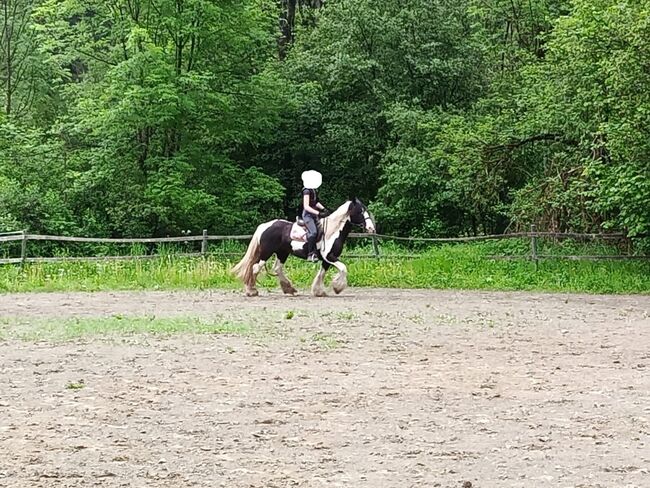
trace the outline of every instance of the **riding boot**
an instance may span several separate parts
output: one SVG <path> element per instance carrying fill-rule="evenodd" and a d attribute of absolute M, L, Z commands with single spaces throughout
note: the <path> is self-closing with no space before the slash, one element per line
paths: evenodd
<path fill-rule="evenodd" d="M 309 236 L 307 240 L 307 260 L 313 262 L 314 262 L 318 261 L 318 257 L 316 255 L 316 241 L 317 237 L 318 236 L 314 235 L 313 236 Z"/>

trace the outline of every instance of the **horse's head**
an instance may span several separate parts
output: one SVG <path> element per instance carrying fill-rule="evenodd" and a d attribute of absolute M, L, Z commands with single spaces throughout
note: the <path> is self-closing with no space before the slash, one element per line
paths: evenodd
<path fill-rule="evenodd" d="M 361 226 L 369 233 L 376 233 L 376 227 L 373 220 L 364 204 L 357 198 L 352 197 L 348 213 L 350 221 L 353 224 Z"/>

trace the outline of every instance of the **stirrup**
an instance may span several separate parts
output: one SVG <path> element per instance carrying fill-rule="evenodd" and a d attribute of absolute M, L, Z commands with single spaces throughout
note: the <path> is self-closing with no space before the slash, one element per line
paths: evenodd
<path fill-rule="evenodd" d="M 316 253 L 312 253 L 307 257 L 307 261 L 311 262 L 315 262 L 314 263 L 319 261 L 318 256 L 317 257 Z"/>

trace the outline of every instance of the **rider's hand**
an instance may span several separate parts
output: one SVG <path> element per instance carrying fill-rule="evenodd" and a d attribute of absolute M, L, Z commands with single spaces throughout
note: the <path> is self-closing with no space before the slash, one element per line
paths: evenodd
<path fill-rule="evenodd" d="M 328 217 L 331 213 L 329 210 L 325 209 L 323 209 L 323 210 L 319 212 L 319 217 L 322 218 Z"/>

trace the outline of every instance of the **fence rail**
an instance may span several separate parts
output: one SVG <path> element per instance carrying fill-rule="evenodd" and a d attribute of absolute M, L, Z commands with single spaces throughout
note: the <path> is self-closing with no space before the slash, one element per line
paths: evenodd
<path fill-rule="evenodd" d="M 420 243 L 464 243 L 503 239 L 530 239 L 530 254 L 513 256 L 486 256 L 490 259 L 503 260 L 531 260 L 537 267 L 540 260 L 558 259 L 571 260 L 649 260 L 650 256 L 644 255 L 632 255 L 628 246 L 628 255 L 601 255 L 587 256 L 538 254 L 538 238 L 569 239 L 588 241 L 601 240 L 623 240 L 628 238 L 622 233 L 603 234 L 538 232 L 533 224 L 530 232 L 524 232 L 490 235 L 447 238 L 428 238 L 393 236 L 380 234 L 350 233 L 351 238 L 372 240 L 373 253 L 360 255 L 351 254 L 347 257 L 360 258 L 415 258 L 417 254 L 406 254 L 381 256 L 379 241 L 390 241 Z M 0 259 L 0 264 L 19 264 L 43 262 L 72 261 L 90 261 L 144 259 L 157 258 L 161 255 L 70 257 L 28 257 L 27 252 L 28 241 L 40 241 L 105 244 L 144 244 L 201 242 L 201 252 L 175 254 L 175 256 L 188 257 L 206 256 L 208 249 L 208 242 L 213 241 L 246 241 L 251 239 L 253 235 L 209 235 L 206 229 L 202 235 L 174 237 L 150 238 L 99 238 L 30 234 L 25 231 L 0 233 L 0 244 L 21 241 L 21 257 Z M 221 253 L 221 255 L 239 255 L 234 253 Z"/>

